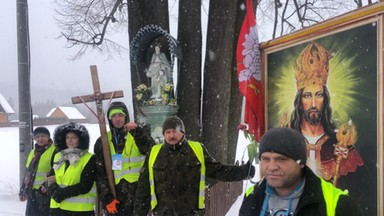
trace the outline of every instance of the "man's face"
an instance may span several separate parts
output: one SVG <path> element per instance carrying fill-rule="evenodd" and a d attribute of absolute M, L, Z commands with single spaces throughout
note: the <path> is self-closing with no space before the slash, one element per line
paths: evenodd
<path fill-rule="evenodd" d="M 66 135 L 66 144 L 68 148 L 74 148 L 78 147 L 79 143 L 79 139 L 77 135 L 76 134 L 72 132 L 68 132 Z"/>
<path fill-rule="evenodd" d="M 303 117 L 306 121 L 313 125 L 317 125 L 320 124 L 322 115 L 321 112 L 323 108 L 324 100 L 324 95 L 323 86 L 321 85 L 315 85 L 313 86 L 305 87 L 302 94 L 301 99 L 302 105 L 304 110 Z"/>
<path fill-rule="evenodd" d="M 48 145 L 49 137 L 48 135 L 44 134 L 36 134 L 38 135 L 34 136 L 34 139 L 37 145 L 41 146 L 45 146 Z"/>
<path fill-rule="evenodd" d="M 284 155 L 278 153 L 268 152 L 263 152 L 260 158 L 260 163 L 261 173 L 266 179 L 269 185 L 274 188 L 278 194 L 282 196 L 286 196 L 290 194 L 296 187 L 300 183 L 302 178 L 301 175 L 301 171 L 304 165 L 298 163 L 292 159 Z"/>
<path fill-rule="evenodd" d="M 116 113 L 111 116 L 111 120 L 112 124 L 115 128 L 122 128 L 124 126 L 125 122 L 125 115 L 121 113 Z"/>
<path fill-rule="evenodd" d="M 164 132 L 164 140 L 169 144 L 174 145 L 178 143 L 184 135 L 184 133 L 179 130 L 173 129 L 166 129 Z"/>

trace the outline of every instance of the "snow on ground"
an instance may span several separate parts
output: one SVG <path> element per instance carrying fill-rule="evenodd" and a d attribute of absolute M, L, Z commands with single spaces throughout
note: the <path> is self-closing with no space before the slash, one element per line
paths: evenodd
<path fill-rule="evenodd" d="M 18 200 L 19 184 L 19 128 L 15 127 L 0 127 L 0 204 L 0 216 L 5 216 L 24 215 L 26 202 L 21 202 Z M 100 134 L 98 124 L 83 124 L 88 129 L 90 136 L 90 151 L 93 152 L 93 145 Z M 236 156 L 236 160 L 241 160 L 248 141 L 240 133 Z M 232 216 L 237 215 L 241 204 L 243 195 L 240 195 L 227 214 L 227 216 Z M 46 126 L 50 132 L 52 137 L 55 129 L 58 125 L 50 125 Z M 248 187 L 252 184 L 248 181 L 244 181 L 244 188 Z M 242 160 L 247 160 L 247 153 Z M 257 171 L 256 176 L 260 176 Z"/>

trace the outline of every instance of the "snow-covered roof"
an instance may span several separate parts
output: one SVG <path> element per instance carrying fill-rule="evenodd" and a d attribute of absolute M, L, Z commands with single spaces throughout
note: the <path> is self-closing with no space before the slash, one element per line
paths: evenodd
<path fill-rule="evenodd" d="M 46 117 L 50 117 L 56 109 L 60 109 L 69 119 L 87 119 L 74 107 L 65 107 L 61 106 L 51 109 L 51 110 L 47 115 Z"/>
<path fill-rule="evenodd" d="M 0 112 L 4 112 L 9 114 L 13 114 L 15 113 L 14 111 L 7 101 L 1 93 L 0 94 Z"/>

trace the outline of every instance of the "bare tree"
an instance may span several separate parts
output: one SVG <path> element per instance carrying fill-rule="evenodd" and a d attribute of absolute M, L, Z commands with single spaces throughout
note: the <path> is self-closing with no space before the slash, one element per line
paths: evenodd
<path fill-rule="evenodd" d="M 202 79 L 201 69 L 202 67 L 202 37 L 201 14 L 200 5 L 201 7 L 201 2 L 188 0 L 179 0 L 179 13 L 184 13 L 184 15 L 179 17 L 178 37 L 183 51 L 183 57 L 186 61 L 181 61 L 180 66 L 180 72 L 178 76 L 178 98 L 179 110 L 178 114 L 184 121 L 184 123 L 188 130 L 187 138 L 191 138 L 195 139 L 201 136 L 201 121 L 200 123 L 201 104 L 200 100 L 202 91 L 201 87 Z"/>
<path fill-rule="evenodd" d="M 111 55 L 125 51 L 128 49 L 108 37 L 108 35 L 111 35 L 115 32 L 125 31 L 128 27 L 127 22 L 127 9 L 126 4 L 121 0 L 112 1 L 104 0 L 97 1 L 93 0 L 86 0 L 82 1 L 72 0 L 56 0 L 55 5 L 57 15 L 56 16 L 57 23 L 63 31 L 61 32 L 61 36 L 67 38 L 67 47 L 77 47 L 78 49 L 77 54 L 72 58 L 77 58 L 83 55 L 91 49 L 96 49 L 103 54 Z"/>
<path fill-rule="evenodd" d="M 242 97 L 238 91 L 235 54 L 239 31 L 245 15 L 245 0 L 226 1 L 220 0 L 210 0 L 209 5 L 207 43 L 206 49 L 202 47 L 201 1 L 191 0 L 179 0 L 178 39 L 183 50 L 183 61 L 179 64 L 178 89 L 178 103 L 180 107 L 179 115 L 185 120 L 189 138 L 196 140 L 202 140 L 214 157 L 220 161 L 227 163 L 233 163 L 235 158 L 237 135 L 237 127 L 240 122 L 241 104 Z M 126 51 L 123 47 L 113 41 L 109 36 L 118 31 L 128 31 L 130 43 L 141 28 L 149 24 L 160 26 L 165 30 L 169 32 L 168 0 L 56 0 L 57 16 L 58 22 L 63 30 L 62 35 L 67 39 L 69 47 L 79 47 L 77 57 L 93 49 L 110 55 Z M 286 34 L 299 29 L 307 27 L 328 18 L 354 9 L 363 6 L 362 0 L 284 0 L 253 0 L 257 6 L 257 21 L 259 25 L 261 35 L 271 32 L 267 27 L 272 26 L 272 38 Z M 132 89 L 139 85 L 145 78 L 140 71 L 144 71 L 143 66 L 135 66 L 131 64 L 131 75 Z M 200 61 L 204 49 L 206 53 L 205 62 Z M 204 67 L 204 73 L 200 72 L 202 63 Z M 203 89 L 200 87 L 203 81 Z"/>
<path fill-rule="evenodd" d="M 164 24 L 166 19 L 164 12 L 168 13 L 167 8 L 163 7 L 168 5 L 167 1 L 156 1 L 118 0 L 114 1 L 110 0 L 56 0 L 55 6 L 57 14 L 56 16 L 58 24 L 62 28 L 61 36 L 67 38 L 67 47 L 77 47 L 78 51 L 74 58 L 79 57 L 89 51 L 95 49 L 102 53 L 111 56 L 128 52 L 127 48 L 116 42 L 112 37 L 115 32 L 127 31 L 130 25 L 136 25 L 133 23 L 145 23 L 152 24 L 160 22 Z M 275 38 L 312 25 L 327 19 L 373 3 L 378 1 L 366 0 L 367 1 L 359 0 L 254 0 L 257 6 L 257 19 L 260 27 L 261 35 L 267 35 L 266 38 Z M 191 8 L 179 12 L 179 18 L 189 14 L 189 10 L 196 10 Z M 159 25 L 168 30 L 169 26 Z M 128 24 L 128 16 L 133 21 Z M 166 10 L 160 10 L 159 7 L 165 8 Z M 128 10 L 128 6 L 133 9 Z M 135 14 L 135 16 L 128 15 L 130 14 Z"/>
<path fill-rule="evenodd" d="M 235 70 L 234 46 L 244 13 L 244 0 L 238 0 L 231 3 L 214 0 L 210 0 L 210 4 L 207 40 L 206 59 L 204 63 L 204 77 L 201 76 L 201 54 L 204 49 L 201 44 L 200 2 L 180 1 L 178 34 L 185 58 L 179 66 L 180 70 L 179 82 L 182 86 L 178 90 L 178 94 L 183 97 L 177 99 L 182 110 L 178 113 L 186 120 L 186 124 L 190 129 L 190 138 L 199 139 L 203 138 L 207 144 L 214 143 L 215 137 L 222 137 L 224 146 L 236 139 L 227 137 L 224 133 L 234 132 L 235 128 L 229 122 L 234 122 L 240 115 L 240 110 L 224 109 L 228 106 L 238 107 L 240 102 L 235 98 L 242 98 L 237 89 Z M 128 50 L 109 37 L 115 32 L 128 31 L 131 42 L 137 32 L 143 27 L 149 24 L 155 24 L 168 31 L 169 27 L 168 1 L 135 0 L 56 0 L 57 20 L 62 30 L 62 36 L 66 38 L 68 47 L 79 47 L 76 58 L 89 51 L 95 49 L 105 54 L 111 55 Z M 268 38 L 274 38 L 312 25 L 329 18 L 355 9 L 364 6 L 363 0 L 254 0 L 257 6 L 257 19 L 261 33 L 272 32 Z M 131 65 L 132 88 L 136 87 L 146 79 L 145 74 L 139 72 L 144 70 L 143 66 L 135 66 Z M 218 155 L 223 159 L 234 159 L 226 155 L 221 155 L 220 151 L 215 152 L 213 148 L 214 155 Z M 220 125 L 224 126 L 217 135 L 217 129 Z M 204 89 L 201 89 L 201 82 L 204 78 Z M 273 31 L 268 30 L 268 26 L 272 26 Z M 217 99 L 217 95 L 227 96 Z M 199 110 L 202 102 L 203 109 Z M 365 4 L 373 3 L 369 0 Z M 198 120 L 203 116 L 203 121 Z"/>
<path fill-rule="evenodd" d="M 362 7 L 377 1 L 367 0 L 364 5 L 363 0 L 284 0 L 259 0 L 257 3 L 257 19 L 261 33 L 265 38 L 272 39 L 291 33 L 297 30 L 305 28 L 330 18 Z M 269 35 L 271 31 L 273 33 Z"/>

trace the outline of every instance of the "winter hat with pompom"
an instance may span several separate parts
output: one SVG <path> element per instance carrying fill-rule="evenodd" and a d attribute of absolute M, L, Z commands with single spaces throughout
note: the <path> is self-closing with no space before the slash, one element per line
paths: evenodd
<path fill-rule="evenodd" d="M 163 124 L 163 135 L 165 131 L 165 130 L 170 129 L 174 129 L 178 131 L 185 133 L 185 129 L 183 121 L 178 117 L 176 116 L 171 116 L 166 119 Z"/>
<path fill-rule="evenodd" d="M 307 156 L 305 139 L 302 134 L 297 131 L 290 128 L 282 127 L 280 128 L 274 128 L 270 129 L 264 134 L 260 140 L 259 147 L 259 160 L 263 152 L 272 152 L 281 154 L 286 156 L 296 161 L 301 164 L 306 164 Z"/>

